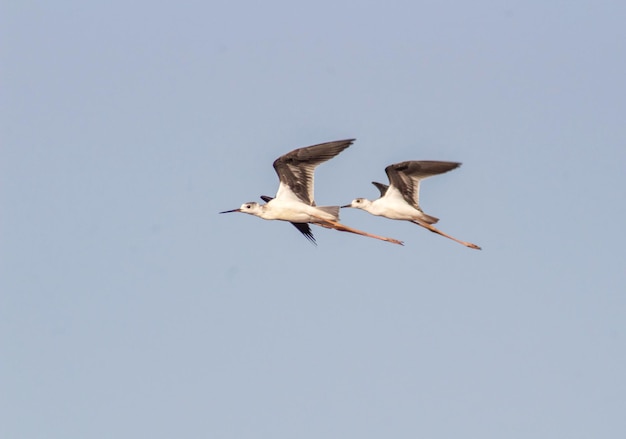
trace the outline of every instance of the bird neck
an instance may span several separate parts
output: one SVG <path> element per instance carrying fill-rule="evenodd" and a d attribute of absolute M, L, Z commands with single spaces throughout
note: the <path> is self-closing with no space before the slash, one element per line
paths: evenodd
<path fill-rule="evenodd" d="M 372 201 L 368 200 L 365 200 L 362 208 L 369 213 L 375 215 L 380 215 L 380 210 L 379 206 L 376 202 L 377 200 Z"/>
<path fill-rule="evenodd" d="M 255 214 L 259 217 L 263 219 L 274 219 L 271 213 L 271 209 L 268 208 L 268 203 L 258 206 L 259 208 L 257 213 Z"/>

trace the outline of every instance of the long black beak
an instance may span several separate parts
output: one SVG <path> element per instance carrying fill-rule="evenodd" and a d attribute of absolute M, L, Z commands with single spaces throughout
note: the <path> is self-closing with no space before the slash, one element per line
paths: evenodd
<path fill-rule="evenodd" d="M 340 206 L 340 208 L 348 208 L 353 207 L 349 204 L 347 205 Z"/>
<path fill-rule="evenodd" d="M 229 210 L 221 212 L 219 212 L 219 214 L 228 213 L 237 212 L 241 212 L 241 209 L 239 208 L 237 209 Z"/>

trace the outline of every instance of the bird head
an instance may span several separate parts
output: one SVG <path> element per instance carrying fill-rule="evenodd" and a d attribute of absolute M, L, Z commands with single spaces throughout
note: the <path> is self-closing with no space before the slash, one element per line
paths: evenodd
<path fill-rule="evenodd" d="M 219 212 L 220 214 L 225 213 L 239 212 L 253 215 L 258 216 L 262 209 L 260 204 L 256 202 L 248 202 L 243 204 L 242 204 L 240 208 L 236 209 Z"/>
<path fill-rule="evenodd" d="M 371 205 L 371 201 L 365 198 L 355 198 L 351 203 L 347 205 L 341 206 L 343 208 L 353 208 L 366 209 Z"/>

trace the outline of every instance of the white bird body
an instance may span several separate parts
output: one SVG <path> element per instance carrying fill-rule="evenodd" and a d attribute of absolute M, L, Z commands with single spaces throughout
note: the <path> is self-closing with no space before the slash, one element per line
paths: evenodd
<path fill-rule="evenodd" d="M 334 157 L 352 144 L 355 139 L 348 139 L 315 145 L 296 149 L 280 157 L 274 161 L 273 166 L 279 178 L 279 187 L 275 198 L 267 196 L 260 196 L 267 203 L 262 205 L 255 202 L 243 203 L 240 208 L 219 213 L 240 212 L 256 216 L 266 220 L 278 220 L 291 222 L 305 237 L 315 244 L 315 239 L 308 224 L 314 224 L 333 229 L 362 235 L 402 245 L 402 242 L 391 238 L 382 237 L 351 228 L 339 223 L 339 206 L 316 206 L 314 199 L 313 181 L 315 168 L 320 164 Z"/>
<path fill-rule="evenodd" d="M 246 213 L 254 215 L 266 220 L 279 220 L 298 223 L 316 223 L 321 219 L 335 221 L 339 221 L 339 206 L 331 206 L 325 207 L 311 206 L 299 201 L 281 198 L 275 198 L 263 205 L 255 202 L 244 203 L 240 209 L 242 213 Z"/>
<path fill-rule="evenodd" d="M 406 202 L 399 191 L 394 187 L 389 187 L 385 196 L 372 201 L 365 199 L 358 199 L 351 203 L 351 207 L 359 208 L 366 211 L 371 214 L 397 220 L 419 220 L 429 222 L 427 215 Z"/>
<path fill-rule="evenodd" d="M 453 170 L 462 164 L 454 162 L 428 161 L 408 161 L 387 166 L 385 170 L 390 182 L 389 186 L 376 182 L 372 182 L 380 191 L 381 197 L 372 201 L 365 198 L 356 198 L 350 204 L 340 207 L 350 207 L 364 210 L 371 214 L 395 220 L 403 220 L 412 222 L 440 235 L 444 236 L 470 248 L 481 249 L 477 245 L 457 239 L 437 229 L 432 224 L 438 223 L 438 218 L 425 214 L 419 206 L 419 189 L 421 180 L 426 178 Z"/>

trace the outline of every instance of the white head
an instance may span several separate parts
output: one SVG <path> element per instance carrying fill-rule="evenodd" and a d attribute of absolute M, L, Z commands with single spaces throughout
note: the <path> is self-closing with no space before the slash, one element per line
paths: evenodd
<path fill-rule="evenodd" d="M 248 202 L 243 204 L 242 204 L 240 208 L 221 212 L 218 213 L 224 213 L 239 212 L 253 215 L 258 216 L 262 213 L 262 207 L 259 203 L 255 202 Z"/>
<path fill-rule="evenodd" d="M 341 206 L 342 208 L 346 208 L 350 207 L 355 208 L 367 210 L 371 205 L 372 203 L 371 201 L 365 198 L 355 198 L 351 203 L 347 205 Z"/>

